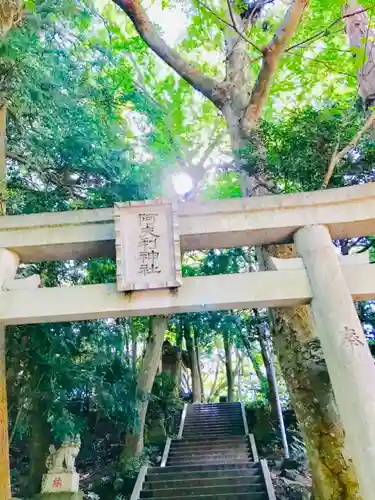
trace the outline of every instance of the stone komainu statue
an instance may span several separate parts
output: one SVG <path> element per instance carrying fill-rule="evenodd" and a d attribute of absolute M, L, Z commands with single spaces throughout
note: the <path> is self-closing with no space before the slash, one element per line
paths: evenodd
<path fill-rule="evenodd" d="M 65 438 L 60 448 L 57 450 L 53 444 L 49 448 L 50 453 L 46 461 L 46 465 L 48 472 L 53 473 L 72 472 L 76 472 L 75 465 L 75 460 L 78 455 L 80 450 L 81 444 L 80 436 L 78 435 L 72 438 Z"/>

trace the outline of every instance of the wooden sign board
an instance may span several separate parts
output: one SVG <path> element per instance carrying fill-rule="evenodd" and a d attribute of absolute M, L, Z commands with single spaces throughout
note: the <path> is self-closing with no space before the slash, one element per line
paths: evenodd
<path fill-rule="evenodd" d="M 161 200 L 151 201 L 147 200 L 142 202 L 132 202 L 121 204 L 115 204 L 116 259 L 117 269 L 117 287 L 119 291 L 127 291 L 179 287 L 182 283 L 181 268 L 180 244 L 177 223 L 177 214 L 170 202 Z"/>

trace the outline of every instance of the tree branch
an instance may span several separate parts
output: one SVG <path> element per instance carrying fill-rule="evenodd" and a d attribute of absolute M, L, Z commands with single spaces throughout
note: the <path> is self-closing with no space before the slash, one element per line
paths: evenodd
<path fill-rule="evenodd" d="M 229 13 L 230 15 L 231 21 L 236 30 L 238 30 L 234 15 L 231 4 L 231 0 L 227 0 L 227 4 Z"/>
<path fill-rule="evenodd" d="M 332 157 L 326 174 L 324 180 L 322 187 L 325 188 L 329 183 L 332 177 L 334 170 L 337 165 L 357 144 L 361 138 L 375 123 L 375 114 L 372 114 L 367 120 L 363 126 L 358 132 L 355 136 L 344 149 L 337 153 L 338 148 L 336 148 Z"/>
<path fill-rule="evenodd" d="M 8 158 L 16 161 L 20 163 L 25 164 L 27 163 L 27 160 L 24 158 L 16 154 L 9 151 L 7 151 L 6 154 L 6 158 Z"/>
<path fill-rule="evenodd" d="M 330 33 L 330 29 L 336 25 L 341 21 L 354 16 L 355 15 L 368 11 L 373 9 L 373 7 L 369 8 L 363 9 L 355 13 L 351 13 L 343 15 L 331 22 L 327 27 L 323 28 L 319 31 L 313 35 L 306 39 L 293 45 L 286 50 L 286 53 L 296 48 L 302 47 L 311 42 L 316 41 L 323 37 L 327 36 L 332 33 Z"/>
<path fill-rule="evenodd" d="M 239 30 L 235 22 L 234 21 L 234 16 L 233 19 L 233 24 L 227 21 L 218 15 L 215 11 L 202 1 L 201 0 L 197 0 L 197 3 L 200 5 L 214 16 L 218 20 L 227 26 L 233 29 L 239 36 L 241 38 L 245 41 L 251 46 L 259 52 L 262 53 L 262 49 L 259 47 L 248 38 L 244 35 L 244 32 Z M 231 19 L 233 15 L 233 11 L 230 11 Z"/>
<path fill-rule="evenodd" d="M 219 109 L 222 105 L 222 98 L 220 90 L 220 83 L 209 77 L 187 61 L 179 54 L 166 44 L 166 43 L 160 36 L 150 20 L 146 12 L 141 5 L 139 0 L 113 0 L 129 17 L 138 33 L 144 41 L 157 55 L 186 81 L 214 103 Z"/>
<path fill-rule="evenodd" d="M 264 48 L 263 53 L 263 63 L 251 95 L 249 104 L 245 112 L 243 123 L 245 130 L 250 130 L 259 120 L 263 108 L 268 97 L 272 81 L 282 55 L 295 32 L 300 22 L 304 12 L 309 3 L 309 0 L 293 0 L 282 22 L 269 45 Z"/>

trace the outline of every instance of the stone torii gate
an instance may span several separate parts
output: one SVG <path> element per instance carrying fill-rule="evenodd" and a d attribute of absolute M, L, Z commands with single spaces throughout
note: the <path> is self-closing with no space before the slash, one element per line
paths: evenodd
<path fill-rule="evenodd" d="M 314 320 L 315 333 L 321 341 L 346 437 L 346 444 L 359 478 L 361 494 L 364 500 L 373 500 L 375 487 L 375 366 L 352 300 L 375 300 L 375 267 L 365 261 L 363 255 L 339 257 L 332 243 L 333 239 L 375 235 L 375 183 L 359 186 L 308 193 L 252 198 L 183 203 L 175 211 L 170 204 L 159 201 L 126 204 L 107 209 L 0 217 L 0 325 L 86 320 L 99 318 L 196 312 L 211 310 L 295 306 L 310 303 Z M 200 277 L 181 278 L 180 251 L 284 243 L 294 241 L 300 258 L 287 260 L 272 259 L 271 270 L 262 272 Z M 19 262 L 80 259 L 116 255 L 117 265 L 117 283 L 57 288 L 38 288 L 38 279 L 14 280 Z M 8 446 L 0 452 L 0 476 L 9 485 Z M 0 448 L 7 431 L 5 415 L 0 412 Z M 0 480 L 0 499 L 8 500 L 9 487 Z M 4 373 L 0 385 L 5 385 Z"/>

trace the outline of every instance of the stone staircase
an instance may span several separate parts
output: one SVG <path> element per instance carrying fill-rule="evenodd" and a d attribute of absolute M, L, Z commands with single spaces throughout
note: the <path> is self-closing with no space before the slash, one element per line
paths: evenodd
<path fill-rule="evenodd" d="M 182 418 L 179 439 L 173 440 L 168 439 L 164 453 L 161 467 L 142 468 L 130 500 L 151 498 L 157 500 L 180 500 L 185 499 L 210 500 L 276 500 L 266 461 L 259 461 L 253 437 L 248 435 L 246 419 L 241 403 L 221 403 L 219 404 L 198 404 L 186 405 Z"/>

